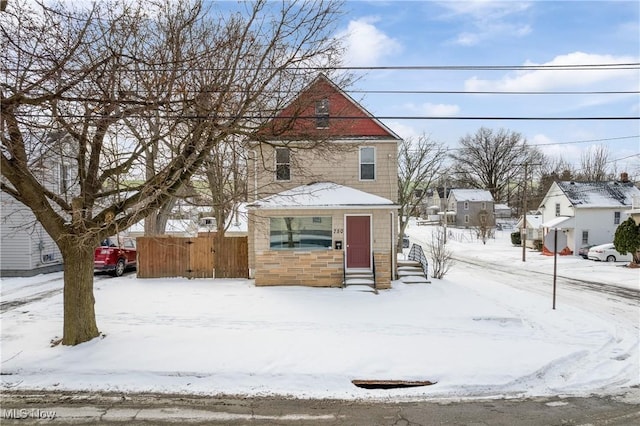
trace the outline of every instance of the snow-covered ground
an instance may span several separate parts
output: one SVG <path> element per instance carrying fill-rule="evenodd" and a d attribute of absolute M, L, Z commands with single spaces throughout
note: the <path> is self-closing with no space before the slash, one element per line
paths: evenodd
<path fill-rule="evenodd" d="M 572 257 L 558 257 L 558 276 L 587 281 L 583 290 L 578 282 L 559 279 L 556 310 L 552 309 L 553 258 L 529 250 L 523 263 L 521 248 L 510 246 L 509 231 L 500 231 L 485 245 L 472 238 L 470 232 L 454 229 L 447 245 L 459 259 L 445 278 L 425 285 L 410 285 L 395 281 L 391 290 L 374 293 L 349 290 L 294 287 L 254 287 L 252 280 L 137 279 L 134 272 L 119 278 L 95 277 L 96 315 L 102 337 L 75 347 L 51 346 L 50 342 L 62 336 L 62 273 L 2 279 L 1 370 L 2 388 L 172 392 L 177 393 L 268 395 L 279 394 L 299 397 L 342 398 L 423 399 L 606 394 L 625 392 L 639 385 L 639 317 L 638 304 L 639 270 Z M 356 379 L 437 381 L 433 386 L 386 390 L 356 388 L 350 381 Z M 427 245 L 433 227 L 409 225 L 410 240 Z M 615 294 L 616 287 L 631 289 L 631 299 Z M 33 301 L 20 305 L 20 301 L 29 298 Z"/>

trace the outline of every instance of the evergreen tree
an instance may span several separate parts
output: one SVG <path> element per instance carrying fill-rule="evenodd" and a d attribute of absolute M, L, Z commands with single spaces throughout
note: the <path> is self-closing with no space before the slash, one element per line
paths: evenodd
<path fill-rule="evenodd" d="M 616 230 L 614 238 L 614 245 L 617 251 L 619 251 L 621 254 L 632 253 L 634 263 L 640 264 L 640 257 L 638 251 L 640 248 L 640 225 L 636 224 L 633 218 L 629 217 L 627 220 L 620 224 Z"/>

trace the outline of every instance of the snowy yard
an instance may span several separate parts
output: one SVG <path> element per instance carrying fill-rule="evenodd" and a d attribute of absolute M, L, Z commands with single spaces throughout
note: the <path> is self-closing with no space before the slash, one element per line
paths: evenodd
<path fill-rule="evenodd" d="M 638 304 L 639 270 L 612 263 L 601 263 L 574 258 L 558 258 L 558 275 L 601 285 L 602 289 L 633 288 L 634 299 L 558 283 L 557 310 L 551 310 L 553 258 L 527 250 L 527 262 L 521 262 L 522 249 L 510 246 L 509 231 L 501 231 L 485 246 L 457 230 L 447 246 L 460 258 L 445 278 L 426 285 L 407 285 L 395 281 L 391 290 L 374 293 L 349 290 L 293 287 L 255 287 L 251 280 L 136 279 L 134 272 L 119 278 L 96 276 L 95 287 L 97 321 L 103 337 L 75 347 L 51 346 L 50 341 L 62 335 L 62 273 L 2 280 L 1 295 L 3 304 L 1 346 L 2 388 L 173 392 L 178 393 L 269 395 L 275 394 L 327 398 L 452 398 L 611 394 L 639 385 L 639 317 Z M 352 386 L 352 379 L 429 380 L 438 383 L 432 386 L 389 390 L 367 390 Z M 412 242 L 427 243 L 432 227 L 413 225 L 407 230 Z M 31 302 L 18 306 L 9 303 L 33 297 Z"/>

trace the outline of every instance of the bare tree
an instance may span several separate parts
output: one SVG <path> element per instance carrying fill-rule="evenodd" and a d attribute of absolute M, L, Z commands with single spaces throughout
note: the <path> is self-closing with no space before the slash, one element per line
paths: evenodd
<path fill-rule="evenodd" d="M 401 141 L 398 157 L 398 180 L 399 190 L 398 194 L 399 214 L 399 232 L 397 244 L 398 252 L 402 252 L 402 242 L 409 218 L 415 210 L 427 197 L 427 190 L 443 172 L 444 163 L 447 158 L 447 149 L 443 144 L 433 141 L 427 135 L 422 135 L 416 140 L 409 139 Z"/>
<path fill-rule="evenodd" d="M 446 245 L 446 239 L 445 230 L 440 227 L 436 227 L 433 231 L 430 244 L 428 246 L 430 251 L 432 264 L 432 277 L 435 278 L 440 279 L 444 277 L 454 263 L 452 252 Z"/>
<path fill-rule="evenodd" d="M 610 162 L 610 154 L 608 148 L 604 145 L 600 145 L 596 146 L 593 146 L 582 153 L 580 163 L 579 179 L 584 181 L 597 182 L 605 181 L 611 178 L 611 174 L 608 169 L 608 165 Z"/>
<path fill-rule="evenodd" d="M 1 33 L 5 42 L 0 55 L 3 79 L 0 106 L 2 191 L 29 208 L 59 247 L 64 260 L 64 320 L 62 344 L 75 345 L 98 336 L 93 293 L 93 252 L 100 239 L 133 225 L 168 202 L 203 164 L 212 148 L 230 135 L 253 133 L 270 115 L 265 105 L 276 111 L 286 102 L 291 81 L 308 82 L 308 66 L 333 66 L 339 57 L 336 42 L 331 38 L 340 4 L 330 1 L 270 3 L 264 0 L 240 4 L 236 13 L 205 9 L 203 0 L 103 1 L 75 4 L 15 0 L 0 15 Z M 35 168 L 60 164 L 63 169 L 57 180 L 66 182 L 64 188 L 54 187 L 53 182 L 40 179 Z M 157 147 L 163 158 L 155 158 L 153 173 L 145 173 L 149 151 Z M 156 133 L 140 126 L 153 116 L 161 126 Z"/>
<path fill-rule="evenodd" d="M 539 163 L 541 156 L 540 151 L 528 145 L 520 133 L 503 129 L 497 131 L 482 127 L 474 134 L 461 137 L 459 150 L 450 155 L 454 162 L 453 166 L 456 183 L 464 187 L 484 189 L 489 190 L 496 202 L 502 202 L 506 197 L 508 185 L 523 180 L 523 163 Z"/>

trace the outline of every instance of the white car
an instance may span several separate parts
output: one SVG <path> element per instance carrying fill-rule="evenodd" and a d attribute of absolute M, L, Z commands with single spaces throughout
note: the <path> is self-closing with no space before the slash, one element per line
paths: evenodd
<path fill-rule="evenodd" d="M 588 259 L 593 260 L 612 262 L 619 261 L 632 261 L 633 259 L 631 252 L 623 255 L 616 250 L 613 243 L 609 243 L 591 247 L 588 252 Z"/>

